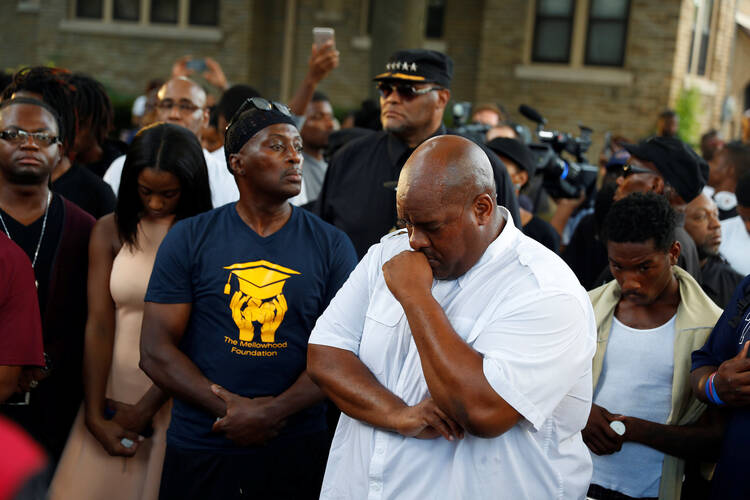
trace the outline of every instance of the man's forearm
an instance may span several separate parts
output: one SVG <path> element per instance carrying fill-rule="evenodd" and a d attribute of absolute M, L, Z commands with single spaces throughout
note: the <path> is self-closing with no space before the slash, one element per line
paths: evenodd
<path fill-rule="evenodd" d="M 375 427 L 396 431 L 396 426 L 392 417 L 395 411 L 407 407 L 405 403 L 378 382 L 366 366 L 350 351 L 322 345 L 310 344 L 308 348 L 308 375 L 337 406 L 343 412 L 355 419 L 363 421 Z"/>
<path fill-rule="evenodd" d="M 206 378 L 192 361 L 181 351 L 172 345 L 164 344 L 152 351 L 148 349 L 142 349 L 142 354 L 140 366 L 154 382 L 157 386 L 171 396 L 198 406 L 206 410 L 217 417 L 225 416 L 226 404 L 210 390 L 212 382 Z"/>
<path fill-rule="evenodd" d="M 718 367 L 712 366 L 702 366 L 691 372 L 690 379 L 694 396 L 704 403 L 711 403 L 708 398 L 705 392 L 705 385 L 709 376 L 718 369 Z"/>
<path fill-rule="evenodd" d="M 660 424 L 633 417 L 626 417 L 625 422 L 626 429 L 625 440 L 639 443 L 676 457 L 685 459 L 690 458 L 709 460 L 717 458 L 723 432 L 721 422 L 718 416 L 705 414 L 698 423 L 682 426 Z"/>
<path fill-rule="evenodd" d="M 324 395 L 320 388 L 313 382 L 305 370 L 292 385 L 282 393 L 275 397 L 273 407 L 280 421 L 323 400 Z"/>
<path fill-rule="evenodd" d="M 484 436 L 494 436 L 506 431 L 518 421 L 519 414 L 499 396 L 492 388 L 484 375 L 482 356 L 470 346 L 456 333 L 439 303 L 429 294 L 406 298 L 402 302 L 420 358 L 426 381 L 432 397 L 441 409 L 472 434 Z"/>

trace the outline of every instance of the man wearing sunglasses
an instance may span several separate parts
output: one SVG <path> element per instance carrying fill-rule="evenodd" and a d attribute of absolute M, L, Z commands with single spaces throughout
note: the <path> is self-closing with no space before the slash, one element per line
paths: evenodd
<path fill-rule="evenodd" d="M 431 137 L 450 133 L 442 123 L 444 110 L 451 97 L 450 88 L 453 71 L 453 62 L 450 57 L 436 51 L 414 49 L 395 52 L 385 66 L 385 71 L 374 78 L 380 98 L 382 131 L 369 134 L 346 145 L 333 156 L 329 165 L 317 208 L 322 218 L 345 231 L 351 239 L 360 258 L 369 247 L 394 228 L 397 219 L 395 189 L 400 170 L 415 148 Z M 497 156 L 483 147 L 492 165 L 499 203 L 509 209 L 514 221 L 520 221 L 518 206 L 507 171 Z"/>
<path fill-rule="evenodd" d="M 684 214 L 687 205 L 702 192 L 708 173 L 708 165 L 685 143 L 674 137 L 652 137 L 637 144 L 627 144 L 623 146 L 632 155 L 617 180 L 617 188 L 614 196 L 615 202 L 634 192 L 646 193 L 651 191 L 664 196 L 679 216 L 678 223 L 675 234 L 681 248 L 677 265 L 684 269 L 701 283 L 700 265 L 697 250 L 693 240 L 684 228 Z M 610 275 L 605 280 L 610 281 Z"/>

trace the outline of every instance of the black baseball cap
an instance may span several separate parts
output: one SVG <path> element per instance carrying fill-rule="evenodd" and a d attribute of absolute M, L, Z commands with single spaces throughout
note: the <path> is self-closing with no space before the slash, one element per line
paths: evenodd
<path fill-rule="evenodd" d="M 672 186 L 687 204 L 699 195 L 706 183 L 708 172 L 708 164 L 685 143 L 674 137 L 666 137 L 654 136 L 636 144 L 623 144 L 624 148 L 634 157 L 641 160 L 652 162 L 666 182 Z"/>
<path fill-rule="evenodd" d="M 391 55 L 385 67 L 385 72 L 374 77 L 373 81 L 392 80 L 403 80 L 413 82 L 432 82 L 446 88 L 450 88 L 453 72 L 453 60 L 448 56 L 438 51 L 419 49 L 411 49 L 398 51 Z"/>
<path fill-rule="evenodd" d="M 511 138 L 495 138 L 486 144 L 491 150 L 500 155 L 508 158 L 528 173 L 529 178 L 533 177 L 536 169 L 536 163 L 532 152 L 526 145 L 515 139 Z"/>

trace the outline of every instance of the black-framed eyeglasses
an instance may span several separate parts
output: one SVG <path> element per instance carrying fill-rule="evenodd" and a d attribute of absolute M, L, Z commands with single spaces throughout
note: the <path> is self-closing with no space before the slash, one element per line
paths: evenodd
<path fill-rule="evenodd" d="M 12 129 L 0 131 L 0 139 L 1 139 L 12 144 L 22 144 L 28 141 L 29 137 L 37 146 L 47 147 L 59 142 L 60 142 L 60 138 L 47 132 L 30 132 L 20 129 Z"/>
<path fill-rule="evenodd" d="M 164 99 L 157 102 L 156 107 L 161 110 L 170 110 L 176 107 L 181 114 L 191 114 L 197 110 L 202 108 L 188 101 L 182 101 L 176 102 L 171 99 Z"/>
<path fill-rule="evenodd" d="M 622 177 L 625 178 L 633 174 L 644 173 L 653 174 L 657 174 L 653 170 L 635 165 L 628 163 L 622 167 Z"/>
<path fill-rule="evenodd" d="M 422 88 L 423 89 L 418 89 L 412 85 L 404 83 L 395 84 L 384 82 L 378 82 L 376 87 L 381 97 L 386 98 L 395 90 L 404 100 L 409 100 L 436 90 L 444 90 L 444 88 L 439 86 Z"/>
<path fill-rule="evenodd" d="M 235 113 L 226 128 L 227 131 L 242 113 L 250 109 L 257 109 L 263 111 L 270 111 L 274 109 L 287 116 L 292 116 L 290 109 L 284 104 L 274 101 L 270 101 L 261 97 L 253 97 L 247 99 Z"/>

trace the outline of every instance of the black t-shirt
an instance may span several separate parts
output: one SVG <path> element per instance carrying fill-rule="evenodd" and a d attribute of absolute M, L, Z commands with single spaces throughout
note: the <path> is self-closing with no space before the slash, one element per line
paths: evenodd
<path fill-rule="evenodd" d="M 63 201 L 58 194 L 53 194 L 50 204 L 46 226 L 39 250 L 34 271 L 38 286 L 37 290 L 39 301 L 40 311 L 46 310 L 48 288 L 54 256 L 61 237 L 64 219 Z M 0 214 L 8 229 L 11 238 L 18 246 L 22 248 L 32 262 L 34 261 L 34 254 L 38 245 L 42 229 L 44 216 L 43 214 L 27 227 L 14 219 L 0 208 Z"/>
<path fill-rule="evenodd" d="M 747 472 L 750 468 L 750 407 L 726 408 L 729 417 L 724 436 L 721 454 L 713 480 L 712 498 L 726 500 L 750 498 L 750 483 L 747 479 Z M 725 361 L 736 356 L 750 338 L 750 307 L 740 312 L 737 305 L 750 291 L 750 276 L 746 276 L 736 289 L 724 312 L 716 324 L 705 345 L 700 349 L 692 353 L 692 371 L 703 366 L 719 366 Z M 732 327 L 729 323 L 736 319 L 736 326 Z"/>
<path fill-rule="evenodd" d="M 402 167 L 414 150 L 390 132 L 381 131 L 372 133 L 348 143 L 333 156 L 329 164 L 317 207 L 318 214 L 326 221 L 343 230 L 353 242 L 357 255 L 361 258 L 371 245 L 375 244 L 394 227 L 397 219 L 395 187 Z M 520 227 L 520 215 L 517 200 L 512 190 L 512 184 L 504 166 L 498 157 L 484 146 L 480 145 L 487 154 L 493 169 L 498 195 L 498 203 L 509 209 L 516 225 Z M 442 125 L 433 136 L 451 133 Z"/>
<path fill-rule="evenodd" d="M 534 215 L 527 224 L 523 226 L 522 230 L 524 234 L 543 244 L 545 246 L 556 253 L 559 253 L 560 240 L 560 236 L 550 224 L 544 220 Z"/>
<path fill-rule="evenodd" d="M 116 198 L 110 186 L 100 178 L 84 167 L 75 164 L 52 184 L 52 189 L 74 203 L 97 219 L 115 210 Z"/>

